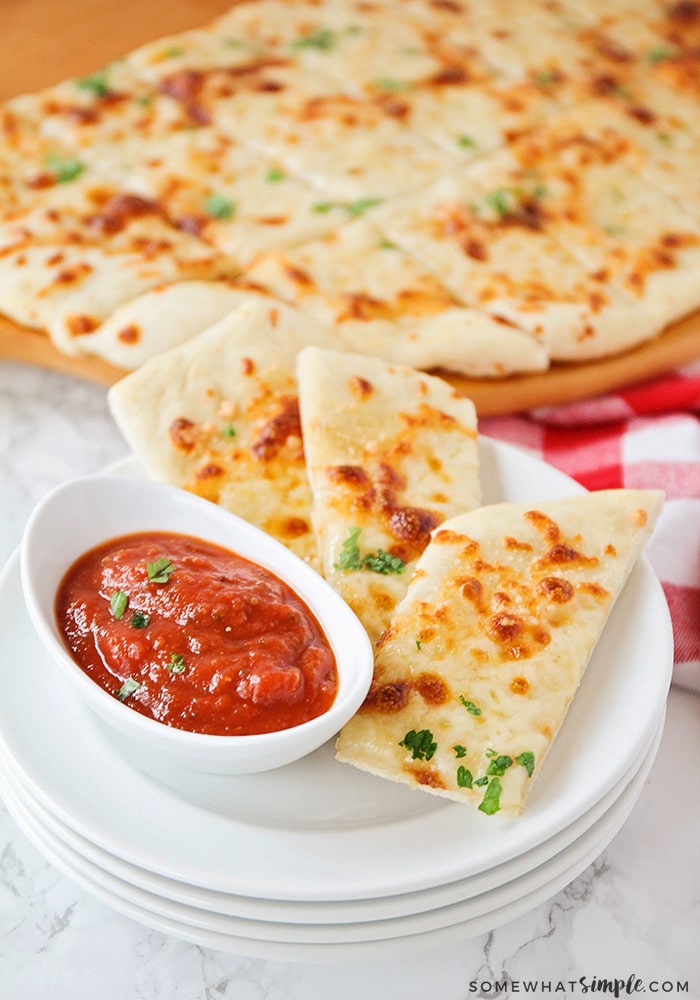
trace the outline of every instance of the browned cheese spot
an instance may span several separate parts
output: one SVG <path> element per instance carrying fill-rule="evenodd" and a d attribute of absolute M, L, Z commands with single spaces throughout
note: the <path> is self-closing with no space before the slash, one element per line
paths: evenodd
<path fill-rule="evenodd" d="M 522 695 L 526 694 L 530 687 L 529 681 L 521 675 L 514 677 L 509 686 L 511 691 L 515 694 Z"/>
<path fill-rule="evenodd" d="M 195 478 L 199 480 L 205 480 L 219 477 L 224 475 L 224 469 L 219 465 L 213 462 L 208 462 L 195 471 Z"/>
<path fill-rule="evenodd" d="M 78 337 L 93 332 L 100 324 L 98 319 L 85 315 L 75 315 L 67 318 L 66 325 L 71 336 Z"/>
<path fill-rule="evenodd" d="M 406 682 L 392 682 L 371 687 L 361 710 L 371 710 L 386 714 L 391 714 L 402 710 L 408 702 L 410 691 L 410 684 Z"/>
<path fill-rule="evenodd" d="M 537 589 L 544 597 L 553 602 L 559 604 L 563 604 L 568 602 L 574 597 L 574 589 L 572 585 L 568 580 L 558 577 L 544 577 L 537 585 Z"/>
<path fill-rule="evenodd" d="M 413 776 L 417 783 L 423 786 L 442 789 L 446 788 L 445 783 L 440 774 L 432 768 L 420 765 L 412 764 L 405 766 L 405 769 Z"/>
<path fill-rule="evenodd" d="M 279 412 L 266 423 L 261 430 L 257 440 L 252 446 L 251 451 L 256 458 L 261 461 L 269 461 L 277 457 L 282 448 L 293 438 L 297 440 L 301 449 L 302 434 L 297 396 L 287 396 L 281 398 Z"/>
<path fill-rule="evenodd" d="M 195 423 L 189 419 L 184 417 L 179 417 L 172 421 L 168 429 L 168 433 L 172 444 L 179 450 L 189 452 L 193 450 L 198 440 L 198 432 Z"/>
<path fill-rule="evenodd" d="M 349 378 L 349 387 L 351 394 L 361 399 L 366 399 L 370 397 L 374 390 L 371 382 L 361 376 L 356 375 Z"/>
<path fill-rule="evenodd" d="M 130 324 L 118 331 L 117 338 L 124 343 L 137 343 L 141 338 L 141 330 L 136 324 Z"/>
<path fill-rule="evenodd" d="M 299 538 L 309 533 L 310 529 L 309 523 L 304 518 L 294 517 L 290 517 L 286 518 L 281 528 L 281 534 L 288 538 Z"/>
<path fill-rule="evenodd" d="M 560 530 L 558 525 L 549 516 L 542 512 L 537 510 L 529 510 L 524 515 L 525 519 L 548 540 L 555 542 L 560 539 Z"/>
<path fill-rule="evenodd" d="M 353 465 L 340 465 L 326 468 L 326 476 L 332 482 L 345 484 L 349 486 L 366 488 L 371 483 L 368 474 L 361 466 Z"/>
<path fill-rule="evenodd" d="M 428 673 L 421 673 L 415 681 L 415 687 L 418 693 L 427 704 L 436 705 L 444 704 L 449 699 L 449 688 L 443 679 L 436 674 Z"/>

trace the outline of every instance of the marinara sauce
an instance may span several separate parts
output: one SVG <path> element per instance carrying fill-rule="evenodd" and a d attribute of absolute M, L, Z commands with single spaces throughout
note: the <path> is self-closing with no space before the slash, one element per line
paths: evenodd
<path fill-rule="evenodd" d="M 206 734 L 235 735 L 264 733 L 293 727 L 324 713 L 334 701 L 338 684 L 336 659 L 325 635 L 306 602 L 272 572 L 224 548 L 187 535 L 153 532 L 118 537 L 84 554 L 69 569 L 58 590 L 54 610 L 67 645 L 77 663 L 96 683 L 137 711 L 169 726 Z"/>

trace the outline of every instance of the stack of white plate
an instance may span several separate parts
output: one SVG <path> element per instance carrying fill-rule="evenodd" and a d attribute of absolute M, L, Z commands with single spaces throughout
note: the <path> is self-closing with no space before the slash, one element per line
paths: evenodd
<path fill-rule="evenodd" d="M 645 559 L 639 562 L 616 605 L 578 693 L 521 817 L 487 816 L 471 808 L 379 779 L 336 761 L 330 744 L 298 763 L 263 774 L 233 778 L 194 775 L 187 796 L 141 773 L 113 746 L 108 735 L 55 674 L 32 629 L 23 603 L 17 557 L 11 558 L 0 581 L 0 793 L 20 827 L 57 868 L 122 913 L 165 932 L 206 946 L 255 957 L 316 962 L 390 957 L 418 947 L 458 942 L 485 932 L 527 912 L 566 886 L 604 850 L 623 824 L 641 792 L 659 744 L 673 655 L 670 621 L 661 587 Z M 487 442 L 484 465 L 499 480 L 490 493 L 496 499 L 533 498 L 522 485 L 536 477 L 540 496 L 566 493 L 564 477 L 535 460 Z"/>

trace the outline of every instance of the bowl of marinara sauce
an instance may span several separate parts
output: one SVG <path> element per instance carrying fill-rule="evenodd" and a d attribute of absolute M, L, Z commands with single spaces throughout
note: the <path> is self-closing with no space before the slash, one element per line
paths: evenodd
<path fill-rule="evenodd" d="M 372 678 L 373 656 L 368 635 L 351 609 L 314 569 L 260 529 L 212 503 L 166 484 L 115 475 L 87 476 L 58 487 L 37 506 L 26 527 L 21 548 L 22 585 L 31 619 L 54 664 L 81 698 L 128 748 L 130 759 L 151 773 L 171 764 L 193 771 L 214 774 L 241 774 L 273 769 L 303 757 L 331 739 L 362 704 Z"/>

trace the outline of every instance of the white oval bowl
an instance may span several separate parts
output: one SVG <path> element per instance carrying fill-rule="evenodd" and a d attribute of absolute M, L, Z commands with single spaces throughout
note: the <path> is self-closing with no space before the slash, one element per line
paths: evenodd
<path fill-rule="evenodd" d="M 358 709 L 368 692 L 373 670 L 373 653 L 368 634 L 352 610 L 318 573 L 278 541 L 237 516 L 182 489 L 157 482 L 106 475 L 80 477 L 56 488 L 38 504 L 27 523 L 21 546 L 21 572 L 24 597 L 36 631 L 54 663 L 82 700 L 125 746 L 130 760 L 143 770 L 158 776 L 171 767 L 212 774 L 242 774 L 274 769 L 305 756 L 331 739 Z M 334 702 L 324 714 L 294 727 L 265 734 L 224 736 L 201 734 L 172 727 L 139 713 L 107 692 L 76 663 L 64 643 L 54 612 L 57 588 L 71 565 L 84 553 L 113 538 L 143 531 L 173 532 L 194 536 L 225 548 L 264 567 L 292 587 L 317 618 L 336 656 L 339 684 Z"/>

